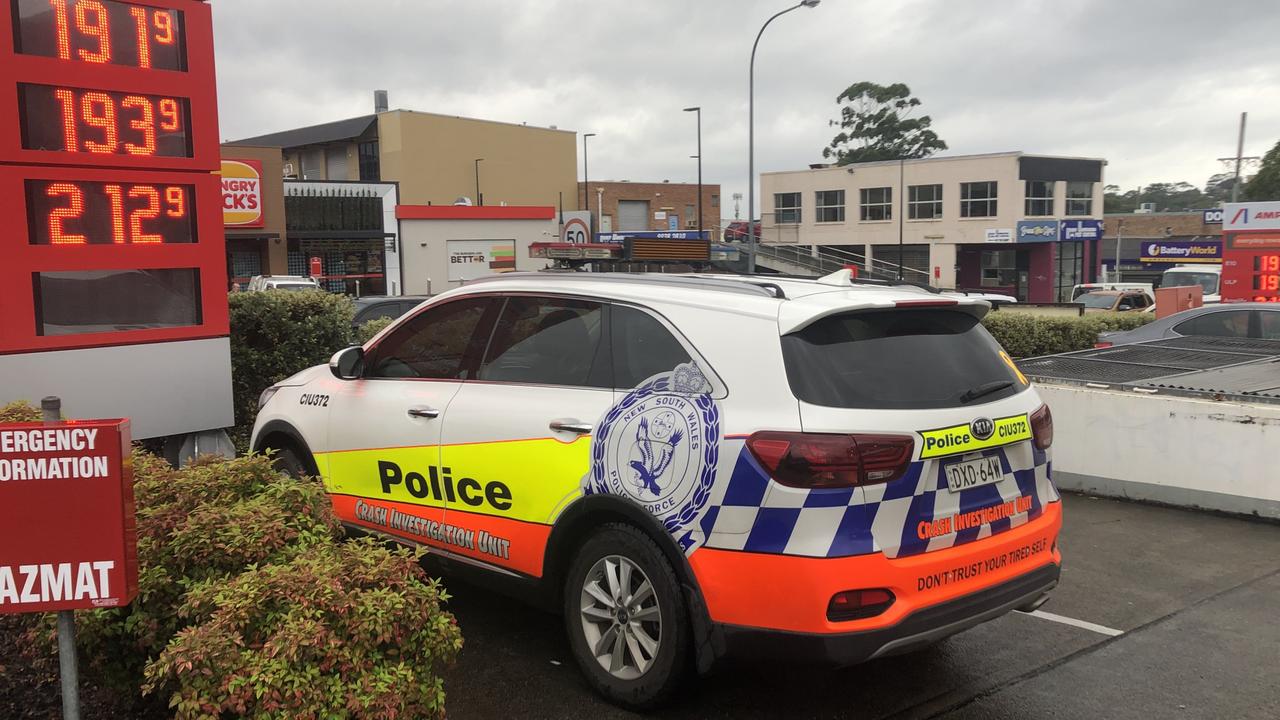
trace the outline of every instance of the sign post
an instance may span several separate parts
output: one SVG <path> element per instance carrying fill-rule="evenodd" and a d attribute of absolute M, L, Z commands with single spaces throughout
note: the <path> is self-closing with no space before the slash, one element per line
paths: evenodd
<path fill-rule="evenodd" d="M 59 421 L 60 399 L 51 396 L 42 400 L 43 423 L 0 425 L 0 613 L 56 612 L 64 719 L 79 719 L 78 673 L 73 610 L 127 605 L 137 593 L 136 533 L 129 454 L 130 433 L 128 420 Z M 56 513 L 60 521 L 49 522 L 50 513 Z M 65 532 L 66 527 L 77 528 L 75 533 Z"/>

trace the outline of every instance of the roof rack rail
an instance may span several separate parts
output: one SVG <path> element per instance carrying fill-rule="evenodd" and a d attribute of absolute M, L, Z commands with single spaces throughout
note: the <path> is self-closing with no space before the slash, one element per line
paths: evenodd
<path fill-rule="evenodd" d="M 862 277 L 855 277 L 849 279 L 850 285 L 865 285 L 885 287 L 910 286 L 919 288 L 938 295 L 942 290 L 929 284 L 906 280 L 896 280 L 884 278 Z M 794 281 L 804 281 L 816 283 L 821 277 L 780 273 L 747 273 L 743 272 L 737 273 L 730 272 L 723 273 L 740 276 L 744 278 L 775 279 L 782 279 Z"/>
<path fill-rule="evenodd" d="M 510 272 L 469 280 L 466 285 L 535 277 L 542 280 L 597 282 L 626 282 L 679 287 L 696 287 L 702 289 L 741 294 L 760 295 L 781 299 L 786 299 L 781 287 L 773 283 L 758 283 L 747 280 L 740 281 L 719 277 L 700 278 L 695 275 L 682 274 L 611 272 L 605 273 L 583 272 L 569 272 L 553 269 L 549 271 Z"/>

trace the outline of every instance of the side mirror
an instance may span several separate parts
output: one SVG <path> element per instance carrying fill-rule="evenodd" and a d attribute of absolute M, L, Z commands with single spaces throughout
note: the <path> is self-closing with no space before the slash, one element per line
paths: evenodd
<path fill-rule="evenodd" d="M 347 380 L 357 379 L 362 375 L 364 362 L 364 349 L 360 346 L 351 346 L 339 351 L 330 358 L 329 366 L 332 374 L 338 379 Z"/>

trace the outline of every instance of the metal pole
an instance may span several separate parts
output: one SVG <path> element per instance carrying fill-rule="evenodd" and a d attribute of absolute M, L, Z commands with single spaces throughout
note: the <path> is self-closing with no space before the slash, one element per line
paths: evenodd
<path fill-rule="evenodd" d="M 801 3 L 781 11 L 769 18 L 762 26 L 753 44 L 749 67 L 749 110 L 748 114 L 749 128 L 748 228 L 748 264 L 747 269 L 749 273 L 754 273 L 756 269 L 756 227 L 754 207 L 754 61 L 759 41 L 765 30 L 774 19 L 786 13 L 801 7 L 813 7 L 818 4 L 818 0 L 803 0 Z"/>
<path fill-rule="evenodd" d="M 701 107 L 685 108 L 686 112 L 692 111 L 696 113 L 697 119 L 697 153 L 696 157 L 698 161 L 697 166 L 697 207 L 698 217 L 697 228 L 700 239 L 703 231 L 703 203 L 702 170 L 701 131 Z"/>
<path fill-rule="evenodd" d="M 474 160 L 475 166 L 475 179 L 477 202 L 477 206 L 483 206 L 483 201 L 480 189 L 479 163 L 485 159 L 479 158 Z"/>
<path fill-rule="evenodd" d="M 1243 147 L 1246 126 L 1247 112 L 1242 112 L 1241 115 L 1235 164 L 1234 180 L 1231 192 L 1231 203 L 1237 202 L 1240 183 L 1241 167 L 1242 163 Z"/>
<path fill-rule="evenodd" d="M 584 171 L 583 193 L 588 217 L 589 233 L 588 242 L 594 242 L 595 228 L 594 218 L 591 213 L 589 178 L 589 173 L 587 139 L 595 135 L 595 133 L 587 133 L 583 135 L 583 149 Z"/>
<path fill-rule="evenodd" d="M 1116 245 L 1113 272 L 1113 278 L 1112 282 L 1120 282 L 1120 276 L 1121 246 L 1122 241 L 1123 223 L 1123 219 L 1117 221 L 1117 228 Z"/>
<path fill-rule="evenodd" d="M 904 280 L 904 270 L 903 266 L 904 258 L 903 216 L 904 212 L 904 208 L 900 207 L 898 228 L 899 232 L 898 253 L 898 279 L 900 282 Z M 900 157 L 900 175 L 899 182 L 900 204 L 905 198 L 904 169 L 905 159 Z"/>
<path fill-rule="evenodd" d="M 80 707 L 78 691 L 78 660 L 75 640 L 74 611 L 64 610 L 57 613 L 57 629 L 63 713 L 64 720 L 80 720 Z M 42 420 L 47 424 L 57 423 L 61 418 L 61 402 L 59 397 L 49 396 L 41 399 Z"/>

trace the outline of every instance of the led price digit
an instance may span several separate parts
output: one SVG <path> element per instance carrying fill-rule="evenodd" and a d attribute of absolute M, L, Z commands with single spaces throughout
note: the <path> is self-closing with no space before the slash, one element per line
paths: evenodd
<path fill-rule="evenodd" d="M 66 245 L 187 243 L 194 241 L 194 227 L 190 216 L 189 186 L 113 183 L 28 181 L 28 202 L 34 206 L 36 216 L 44 220 L 32 226 L 30 240 L 32 244 Z"/>
<path fill-rule="evenodd" d="M 17 0 L 19 52 L 88 63 L 129 65 L 144 69 L 185 70 L 185 60 L 180 41 L 181 13 L 173 10 L 135 5 L 115 0 Z"/>
<path fill-rule="evenodd" d="M 179 98 L 48 86 L 21 84 L 21 108 L 24 132 L 23 147 L 29 149 L 148 156 L 190 157 L 186 123 L 186 103 Z"/>

